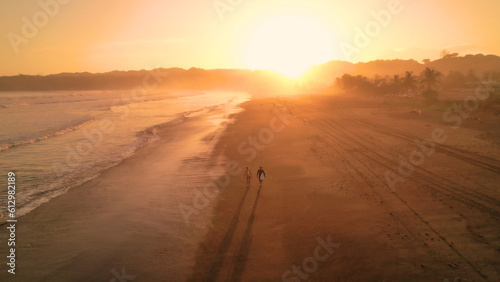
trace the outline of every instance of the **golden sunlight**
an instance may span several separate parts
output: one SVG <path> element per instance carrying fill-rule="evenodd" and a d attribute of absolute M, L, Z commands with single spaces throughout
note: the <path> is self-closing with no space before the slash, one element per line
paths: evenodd
<path fill-rule="evenodd" d="M 246 48 L 246 67 L 253 69 L 266 69 L 276 71 L 290 77 L 300 77 L 311 65 L 324 63 L 334 58 L 334 48 L 333 31 L 329 29 L 318 20 L 306 15 L 295 14 L 282 14 L 263 20 L 251 31 Z"/>

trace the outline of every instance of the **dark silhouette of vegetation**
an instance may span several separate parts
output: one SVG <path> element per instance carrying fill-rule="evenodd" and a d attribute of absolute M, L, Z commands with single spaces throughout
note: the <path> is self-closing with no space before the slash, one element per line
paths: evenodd
<path fill-rule="evenodd" d="M 451 53 L 449 52 L 445 49 L 441 51 L 440 55 L 442 59 L 451 58 L 455 58 L 459 56 L 459 53 Z"/>
<path fill-rule="evenodd" d="M 389 84 L 389 80 L 394 74 L 398 74 L 402 78 L 406 71 L 410 71 L 417 76 L 427 67 L 434 68 L 444 74 L 448 74 L 451 71 L 461 72 L 465 75 L 469 70 L 473 70 L 475 74 L 485 77 L 486 73 L 500 73 L 500 56 L 479 54 L 473 55 L 457 56 L 453 55 L 435 60 L 428 59 L 418 62 L 414 60 L 379 60 L 368 62 L 352 63 L 340 61 L 333 61 L 320 65 L 314 66 L 305 76 L 306 80 L 323 84 L 329 86 L 332 82 L 332 78 L 340 77 L 346 73 L 354 76 L 361 75 L 372 79 L 376 75 L 383 77 L 387 76 L 391 77 L 385 81 Z M 476 75 L 471 82 L 478 81 Z M 499 81 L 498 77 L 493 80 Z"/>
<path fill-rule="evenodd" d="M 392 84 L 392 89 L 393 93 L 399 94 L 401 93 L 402 83 L 400 79 L 399 75 L 394 75 L 392 81 L 391 86 Z"/>
<path fill-rule="evenodd" d="M 448 104 L 450 99 L 462 99 L 475 93 L 478 88 L 484 88 L 486 84 L 492 93 L 484 104 L 490 106 L 500 104 L 500 62 L 499 57 L 490 55 L 486 56 L 481 54 L 459 57 L 455 54 L 443 53 L 444 58 L 429 63 L 417 73 L 411 69 L 402 72 L 398 67 L 396 74 L 387 74 L 387 67 L 382 74 L 375 74 L 369 78 L 364 75 L 356 74 L 356 70 L 351 73 L 339 76 L 328 92 L 341 89 L 346 94 L 408 98 L 420 98 L 429 106 L 438 108 Z M 434 65 L 442 66 L 447 71 L 447 75 L 443 74 L 441 69 L 434 67 Z M 402 62 L 386 61 L 382 65 L 388 65 Z M 440 103 L 435 103 L 441 95 L 444 100 Z M 449 68 L 453 65 L 457 66 L 457 71 Z M 380 66 L 380 61 L 374 63 Z M 489 58 L 494 62 L 488 62 Z M 474 64 L 467 64 L 474 61 Z"/>
<path fill-rule="evenodd" d="M 348 93 L 363 94 L 384 94 L 401 95 L 404 91 L 407 97 L 412 91 L 417 89 L 417 77 L 410 71 L 406 71 L 405 75 L 402 79 L 398 73 L 391 78 L 385 78 L 381 79 L 380 76 L 375 76 L 374 80 L 369 80 L 367 77 L 359 75 L 355 76 L 349 74 L 345 74 L 341 77 L 336 79 L 335 85 Z M 420 83 L 423 97 L 429 101 L 437 100 L 438 95 L 437 88 L 440 81 L 441 73 L 432 68 L 427 68 L 420 74 Z"/>
<path fill-rule="evenodd" d="M 447 89 L 460 88 L 464 87 L 466 85 L 466 81 L 465 76 L 462 72 L 458 71 L 450 71 L 447 76 L 443 78 L 442 84 L 443 88 Z"/>
<path fill-rule="evenodd" d="M 411 91 L 412 91 L 416 89 L 417 85 L 417 78 L 414 76 L 412 71 L 406 71 L 405 76 L 403 79 L 403 85 L 408 95 Z"/>
<path fill-rule="evenodd" d="M 433 101 L 437 100 L 438 94 L 436 88 L 440 81 L 441 73 L 432 68 L 427 67 L 423 72 L 421 76 L 422 76 L 421 81 L 422 92 L 422 96 L 428 101 Z"/>
<path fill-rule="evenodd" d="M 342 89 L 348 93 L 367 93 L 373 91 L 375 88 L 374 84 L 369 81 L 367 77 L 359 75 L 355 76 L 349 74 L 345 74 L 341 77 L 336 79 L 335 84 Z"/>
<path fill-rule="evenodd" d="M 319 89 L 325 93 L 335 92 L 340 89 L 350 94 L 385 96 L 418 97 L 422 96 L 430 101 L 438 98 L 438 91 L 445 97 L 449 97 L 458 92 L 464 93 L 471 92 L 485 80 L 500 81 L 500 57 L 492 55 L 467 55 L 461 57 L 444 52 L 443 58 L 434 61 L 424 60 L 424 64 L 411 60 L 379 60 L 354 64 L 349 62 L 334 61 L 312 67 L 301 82 L 292 81 L 276 73 L 268 71 L 256 71 L 237 69 L 226 69 L 206 70 L 198 68 L 184 69 L 178 68 L 132 71 L 116 71 L 105 73 L 64 73 L 44 76 L 28 75 L 6 76 L 0 77 L 0 91 L 57 91 L 80 90 L 130 90 L 144 84 L 144 79 L 154 73 L 155 79 L 151 79 L 147 82 L 154 85 L 158 82 L 158 89 L 173 90 L 207 90 L 212 89 L 245 91 L 257 95 L 280 95 L 290 93 L 300 88 L 310 92 L 312 88 Z M 329 89 L 323 91 L 327 85 L 332 84 L 332 77 L 338 77 Z M 425 75 L 430 70 L 431 78 Z M 436 75 L 442 73 L 448 75 Z"/>
<path fill-rule="evenodd" d="M 255 95 L 263 95 L 272 94 L 279 95 L 288 92 L 292 84 L 288 79 L 276 73 L 268 71 L 258 71 L 231 69 L 206 70 L 198 68 L 192 68 L 187 70 L 179 68 L 172 68 L 166 69 L 161 68 L 149 71 L 145 70 L 137 71 L 116 71 L 104 73 L 66 73 L 44 76 L 21 75 L 0 77 L 0 91 L 65 91 L 88 90 L 130 90 L 145 85 L 145 81 L 155 89 L 176 90 L 208 90 L 212 89 L 246 91 Z"/>
<path fill-rule="evenodd" d="M 471 83 L 477 80 L 477 76 L 474 70 L 470 69 L 466 72 L 465 79 L 466 83 Z"/>

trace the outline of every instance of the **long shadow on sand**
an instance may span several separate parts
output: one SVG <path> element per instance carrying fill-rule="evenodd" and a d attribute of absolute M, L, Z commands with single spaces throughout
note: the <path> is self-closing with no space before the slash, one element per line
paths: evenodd
<path fill-rule="evenodd" d="M 244 194 L 239 204 L 235 214 L 223 239 L 220 246 L 216 253 L 214 260 L 211 265 L 209 271 L 208 278 L 204 281 L 215 281 L 221 268 L 224 261 L 224 258 L 232 240 L 233 236 L 237 226 L 239 216 L 246 197 L 248 193 L 249 189 L 246 189 Z"/>
<path fill-rule="evenodd" d="M 250 249 L 251 241 L 252 241 L 251 232 L 254 223 L 255 213 L 257 206 L 260 194 L 260 189 L 259 189 L 256 197 L 254 203 L 250 217 L 240 246 L 237 255 L 235 259 L 235 265 L 231 277 L 230 281 L 241 281 L 241 277 L 243 273 L 246 263 Z"/>

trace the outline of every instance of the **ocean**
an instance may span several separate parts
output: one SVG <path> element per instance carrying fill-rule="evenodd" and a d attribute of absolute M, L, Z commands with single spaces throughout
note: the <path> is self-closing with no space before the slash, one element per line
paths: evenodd
<path fill-rule="evenodd" d="M 141 97 L 131 97 L 130 91 L 53 91 L 49 92 L 0 92 L 0 169 L 7 184 L 7 172 L 16 173 L 16 217 L 24 215 L 53 198 L 63 194 L 69 189 L 94 178 L 107 169 L 117 164 L 148 143 L 158 140 L 156 132 L 159 128 L 183 122 L 193 116 L 200 115 L 214 108 L 223 108 L 224 115 L 213 118 L 211 122 L 221 126 L 227 121 L 229 115 L 238 111 L 237 105 L 249 99 L 250 95 L 246 93 L 225 91 L 152 91 Z M 3 188 L 0 192 L 0 203 L 6 203 L 7 190 Z M 0 211 L 0 223 L 6 221 L 6 209 Z"/>

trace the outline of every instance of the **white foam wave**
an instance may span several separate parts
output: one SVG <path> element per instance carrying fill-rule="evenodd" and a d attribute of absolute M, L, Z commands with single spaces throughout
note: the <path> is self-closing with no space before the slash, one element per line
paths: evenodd
<path fill-rule="evenodd" d="M 77 123 L 64 128 L 58 129 L 55 131 L 37 136 L 28 139 L 18 140 L 12 141 L 6 144 L 0 144 L 0 152 L 5 151 L 9 149 L 23 145 L 30 144 L 48 139 L 54 137 L 60 136 L 65 134 L 76 130 L 84 126 L 89 124 L 95 120 L 95 118 L 90 118 L 85 120 L 77 122 Z"/>

